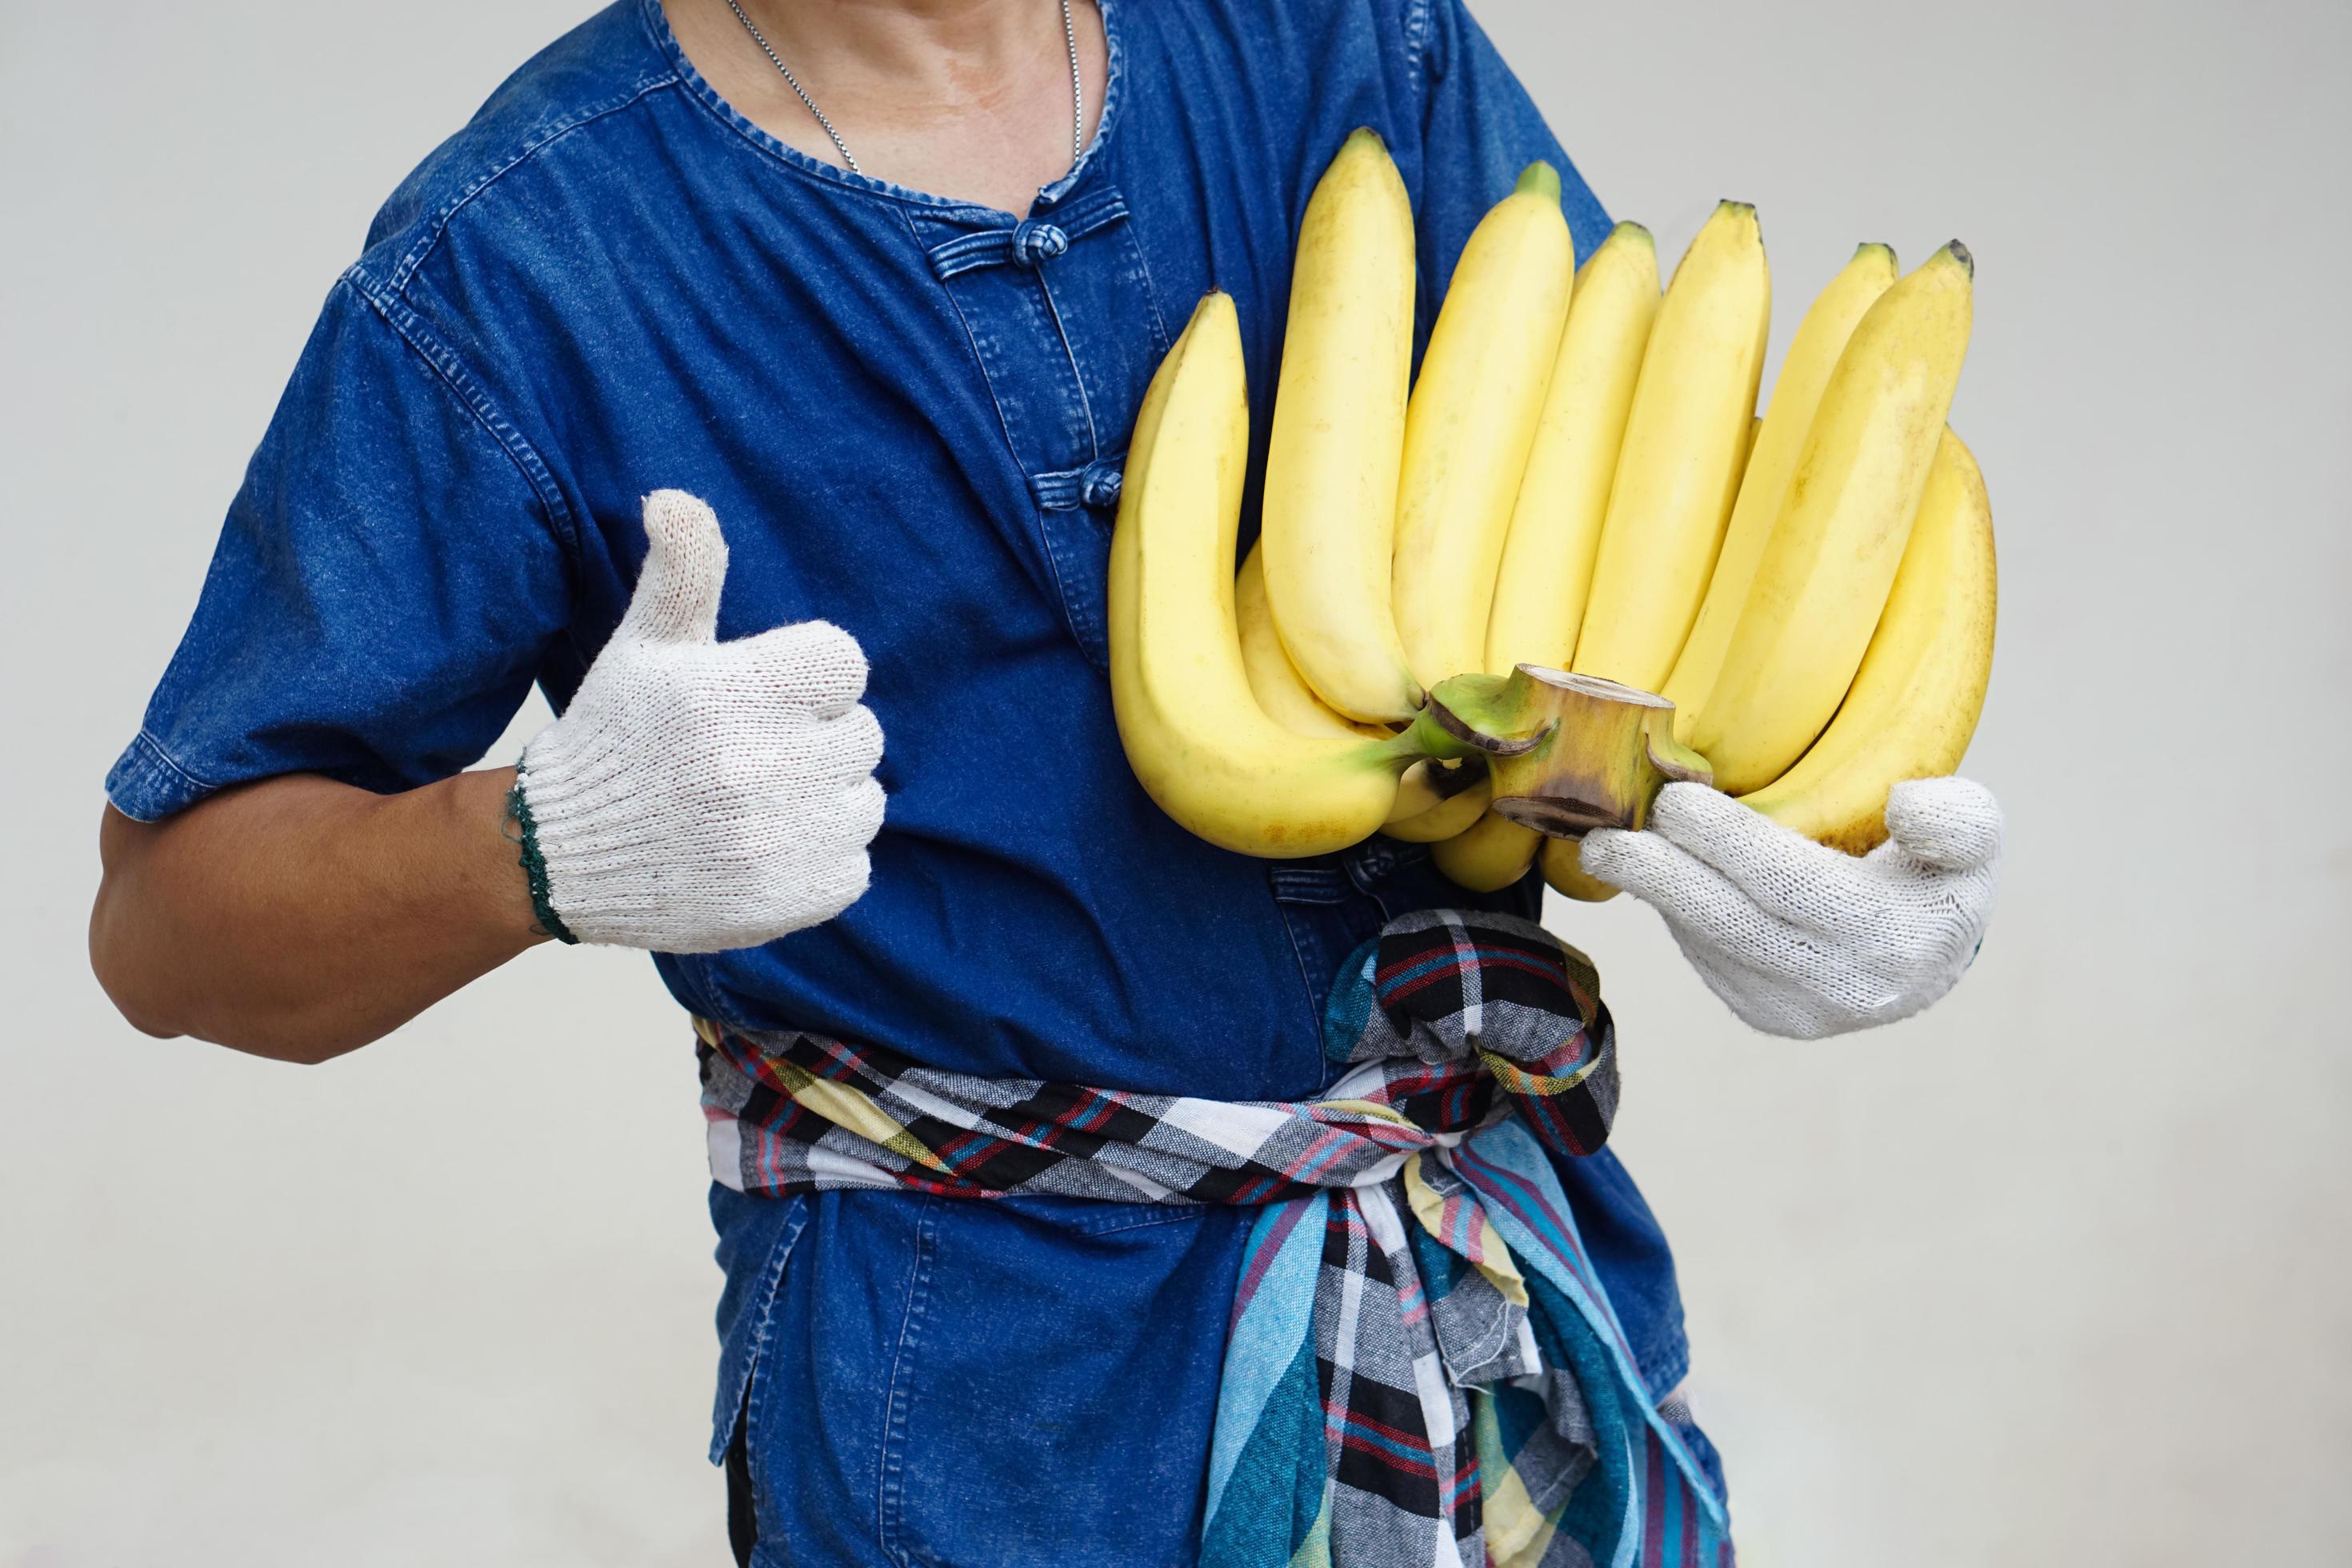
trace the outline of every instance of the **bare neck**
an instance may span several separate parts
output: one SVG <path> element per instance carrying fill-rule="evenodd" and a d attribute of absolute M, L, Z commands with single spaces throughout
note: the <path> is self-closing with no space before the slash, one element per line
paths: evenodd
<path fill-rule="evenodd" d="M 1026 0 L 739 0 L 771 42 L 808 60 L 811 68 L 880 76 L 939 89 L 953 89 L 958 68 L 973 65 L 1009 68 L 1034 54 L 1041 18 L 1050 15 L 1058 31 L 1058 7 Z"/>
<path fill-rule="evenodd" d="M 1025 214 L 1038 188 L 1059 178 L 1071 165 L 1073 121 L 1068 51 L 1058 0 L 739 0 L 744 11 L 834 126 L 864 174 L 937 195 Z M 680 46 L 704 77 L 747 117 L 790 146 L 831 163 L 843 162 L 831 139 L 723 0 L 663 0 Z M 1108 54 L 1099 14 L 1091 0 L 1072 0 L 1087 112 L 1081 135 L 1090 138 L 1100 109 Z"/>

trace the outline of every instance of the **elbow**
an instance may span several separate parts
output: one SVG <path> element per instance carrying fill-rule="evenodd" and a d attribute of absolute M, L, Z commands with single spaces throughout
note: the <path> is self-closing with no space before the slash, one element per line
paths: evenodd
<path fill-rule="evenodd" d="M 278 1016 L 264 1009 L 244 1008 L 226 1017 L 206 1017 L 197 1009 L 175 1003 L 142 982 L 140 965 L 100 937 L 94 921 L 90 953 L 93 974 L 121 1017 L 139 1033 L 159 1039 L 190 1037 L 259 1058 L 302 1066 L 318 1066 L 371 1042 L 374 1036 L 357 1036 L 317 1016 Z"/>
<path fill-rule="evenodd" d="M 215 1037 L 186 1031 L 196 1037 L 247 1055 L 290 1065 L 309 1067 L 320 1066 L 372 1042 L 375 1036 L 359 1038 L 293 1027 L 272 1027 L 264 1026 Z"/>
<path fill-rule="evenodd" d="M 248 1016 L 218 1030 L 190 1028 L 180 1032 L 241 1053 L 296 1066 L 320 1066 L 373 1042 L 384 1032 L 355 1029 L 345 1023 L 322 1019 L 314 1015 L 292 1013 L 282 1016 Z"/>
<path fill-rule="evenodd" d="M 121 1018 L 138 1032 L 154 1038 L 194 1037 L 249 1055 L 299 1065 L 318 1065 L 356 1049 L 376 1038 L 320 1007 L 249 1005 L 208 1010 L 204 998 L 172 982 L 174 969 L 167 954 L 155 951 L 155 937 L 140 931 L 112 878 L 102 879 L 89 923 L 89 956 L 92 974 Z"/>
<path fill-rule="evenodd" d="M 142 1034 L 158 1038 L 176 1037 L 186 1033 L 163 1003 L 142 981 L 142 966 L 138 963 L 134 944 L 122 930 L 117 891 L 110 878 L 102 880 L 91 911 L 87 935 L 90 969 L 100 986 L 123 1020 Z"/>
<path fill-rule="evenodd" d="M 120 1016 L 140 1033 L 159 1039 L 192 1037 L 252 1056 L 299 1065 L 319 1065 L 369 1043 L 313 1016 L 278 1016 L 266 1009 L 240 1008 L 223 1017 L 204 1016 L 202 1009 L 173 999 L 144 979 L 142 963 L 101 934 L 100 922 L 94 919 L 90 952 L 92 973 Z"/>
<path fill-rule="evenodd" d="M 158 1039 L 183 1037 L 188 1031 L 175 1026 L 162 1015 L 147 1011 L 137 1001 L 109 983 L 104 974 L 100 972 L 100 984 L 122 1020 L 141 1034 Z"/>
<path fill-rule="evenodd" d="M 93 976 L 122 1018 L 139 1032 L 163 1039 L 187 1032 L 174 1018 L 158 978 L 163 971 L 143 950 L 152 944 L 141 941 L 141 922 L 135 919 L 139 899 L 125 885 L 135 881 L 152 849 L 156 829 L 122 816 L 110 805 L 103 813 L 98 841 L 100 876 L 86 930 L 89 959 Z"/>

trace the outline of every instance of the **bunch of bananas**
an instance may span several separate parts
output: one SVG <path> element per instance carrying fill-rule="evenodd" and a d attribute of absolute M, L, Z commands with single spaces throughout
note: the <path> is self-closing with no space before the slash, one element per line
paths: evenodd
<path fill-rule="evenodd" d="M 1244 368 L 1233 300 L 1206 295 L 1153 379 L 1138 419 L 1111 552 L 1108 589 L 1114 706 L 1129 761 L 1153 800 L 1192 833 L 1240 853 L 1286 858 L 1343 848 L 1376 832 L 1429 844 L 1445 874 L 1474 889 L 1507 886 L 1536 863 L 1571 897 L 1609 896 L 1578 870 L 1575 845 L 1515 821 L 1486 760 L 1513 747 L 1462 724 L 1515 668 L 1622 684 L 1672 701 L 1670 752 L 1711 768 L 1715 784 L 1776 819 L 1857 855 L 1879 841 L 1891 785 L 1957 767 L 1984 702 L 1994 638 L 1995 563 L 1989 504 L 1975 461 L 1945 423 L 1970 332 L 1973 261 L 1957 240 L 1905 277 L 1888 247 L 1864 244 L 1803 318 L 1762 417 L 1755 410 L 1769 319 L 1769 279 L 1754 208 L 1722 203 L 1661 291 L 1651 235 L 1623 223 L 1578 267 L 1551 168 L 1534 164 L 1470 236 L 1413 382 L 1414 233 L 1407 193 L 1379 137 L 1355 132 L 1312 193 L 1300 236 L 1265 479 L 1262 535 L 1234 573 L 1249 435 Z"/>

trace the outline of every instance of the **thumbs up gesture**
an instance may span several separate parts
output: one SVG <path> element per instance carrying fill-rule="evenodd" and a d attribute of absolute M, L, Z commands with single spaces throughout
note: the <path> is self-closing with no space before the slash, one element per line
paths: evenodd
<path fill-rule="evenodd" d="M 692 953 L 754 946 L 837 915 L 866 890 L 869 846 L 884 817 L 884 795 L 874 777 L 884 736 L 862 697 L 868 666 L 856 639 L 828 622 L 802 622 L 723 644 L 714 635 L 728 552 L 712 510 L 684 491 L 660 490 L 644 501 L 648 552 L 631 605 L 562 717 L 530 741 L 520 765 L 519 814 L 551 931 L 580 941 Z"/>

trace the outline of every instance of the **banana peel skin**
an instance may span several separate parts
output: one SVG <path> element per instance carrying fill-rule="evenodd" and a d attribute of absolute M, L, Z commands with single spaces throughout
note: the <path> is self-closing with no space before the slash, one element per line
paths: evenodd
<path fill-rule="evenodd" d="M 1318 187 L 1319 302 L 1295 310 L 1274 437 L 1282 453 L 1259 547 L 1234 569 L 1251 434 L 1235 304 L 1212 289 L 1154 375 L 1137 420 L 1109 555 L 1108 602 L 1113 711 L 1135 776 L 1156 805 L 1193 835 L 1241 855 L 1284 859 L 1344 849 L 1377 833 L 1428 846 L 1437 868 L 1472 889 L 1508 886 L 1537 868 L 1567 897 L 1598 901 L 1615 890 L 1581 874 L 1577 841 L 1596 826 L 1640 830 L 1666 782 L 1706 782 L 1820 842 L 1859 855 L 1878 840 L 1892 784 L 1957 768 L 1982 709 L 1990 667 L 1997 573 L 1982 474 L 1945 422 L 1970 333 L 1974 262 L 1957 240 L 1900 279 L 1890 249 L 1864 245 L 1811 310 L 1762 419 L 1753 410 L 1770 289 L 1752 206 L 1723 203 L 1660 298 L 1647 235 L 1627 225 L 1581 273 L 1567 242 L 1553 171 L 1534 164 L 1475 233 L 1403 405 L 1399 301 L 1411 279 L 1410 216 L 1385 147 L 1360 132 Z"/>
<path fill-rule="evenodd" d="M 1246 380 L 1236 310 L 1231 297 L 1213 289 L 1202 300 L 1152 380 L 1138 419 L 1110 549 L 1108 600 L 1113 710 L 1129 763 L 1147 794 L 1179 825 L 1220 847 L 1264 858 L 1302 858 L 1347 848 L 1377 832 L 1394 812 L 1402 774 L 1423 759 L 1464 760 L 1478 749 L 1417 719 L 1404 731 L 1379 738 L 1297 733 L 1269 718 L 1254 693 L 1241 647 L 1234 566 L 1248 452 Z"/>

